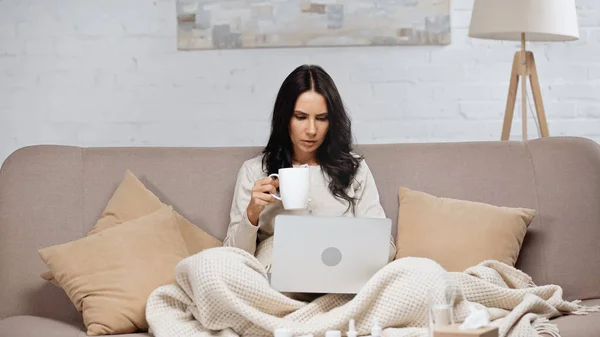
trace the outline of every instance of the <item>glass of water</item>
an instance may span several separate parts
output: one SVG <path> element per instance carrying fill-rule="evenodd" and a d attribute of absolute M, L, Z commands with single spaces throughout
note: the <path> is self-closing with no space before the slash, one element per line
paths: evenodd
<path fill-rule="evenodd" d="M 429 289 L 428 296 L 429 335 L 431 337 L 435 328 L 454 324 L 453 308 L 458 289 L 455 278 L 449 273 L 445 273 L 434 284 L 434 286 Z"/>

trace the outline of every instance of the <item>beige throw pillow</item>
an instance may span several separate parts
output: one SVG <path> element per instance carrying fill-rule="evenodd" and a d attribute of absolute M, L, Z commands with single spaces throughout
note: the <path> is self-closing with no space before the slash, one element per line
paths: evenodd
<path fill-rule="evenodd" d="M 174 283 L 176 266 L 188 253 L 180 232 L 176 217 L 170 205 L 148 215 L 71 242 L 40 249 L 39 254 L 75 306 L 81 313 L 89 336 L 131 333 L 139 330 L 146 331 L 148 326 L 145 316 L 146 301 L 151 292 L 159 286 Z"/>
<path fill-rule="evenodd" d="M 104 230 L 151 213 L 158 210 L 166 205 L 161 202 L 159 198 L 150 191 L 144 185 L 130 170 L 126 170 L 125 175 L 109 201 L 97 222 L 88 235 L 94 234 Z M 222 246 L 222 242 L 204 231 L 190 222 L 178 213 L 174 211 L 185 245 L 190 255 L 193 255 L 205 249 Z M 49 271 L 41 274 L 41 277 L 55 285 L 57 285 L 51 272 Z"/>
<path fill-rule="evenodd" d="M 439 197 L 402 187 L 399 190 L 399 208 L 396 259 L 409 256 L 429 258 L 436 261 L 449 271 L 462 271 L 485 260 L 497 260 L 513 266 L 516 262 L 528 227 L 536 213 L 534 209 L 501 207 L 483 203 Z"/>
<path fill-rule="evenodd" d="M 126 170 L 124 178 L 105 208 L 97 222 L 88 235 L 91 235 L 103 230 L 150 213 L 155 211 L 166 205 L 160 201 L 160 199 L 144 186 L 142 182 L 129 170 Z M 204 231 L 190 222 L 178 213 L 174 211 L 179 226 L 188 251 L 192 255 L 197 253 L 205 249 L 222 246 L 222 242 L 208 234 Z"/>

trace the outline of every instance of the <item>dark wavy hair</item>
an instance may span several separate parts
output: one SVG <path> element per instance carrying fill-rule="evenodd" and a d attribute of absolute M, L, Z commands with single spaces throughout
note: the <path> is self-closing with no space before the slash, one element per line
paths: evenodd
<path fill-rule="evenodd" d="M 301 65 L 291 72 L 283 82 L 276 98 L 272 115 L 271 129 L 269 141 L 263 151 L 263 167 L 268 174 L 275 173 L 281 168 L 291 167 L 293 158 L 293 145 L 290 137 L 289 126 L 298 97 L 305 92 L 313 91 L 322 95 L 325 99 L 327 106 L 329 128 L 323 142 L 317 151 L 316 158 L 323 170 L 330 178 L 329 188 L 333 195 L 348 202 L 349 207 L 346 212 L 351 208 L 354 213 L 355 200 L 346 193 L 346 189 L 351 185 L 359 166 L 362 157 L 352 154 L 352 141 L 351 122 L 337 88 L 332 78 L 322 67 L 315 65 Z"/>

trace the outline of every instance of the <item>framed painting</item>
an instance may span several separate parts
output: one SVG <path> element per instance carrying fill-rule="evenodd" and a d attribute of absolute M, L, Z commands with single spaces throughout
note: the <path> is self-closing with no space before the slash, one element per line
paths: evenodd
<path fill-rule="evenodd" d="M 178 32 L 178 49 L 185 50 L 247 48 L 270 48 L 324 46 L 418 45 L 442 45 L 449 44 L 451 35 L 450 16 L 450 0 L 333 0 L 311 1 L 273 0 L 269 1 L 249 0 L 176 0 Z"/>

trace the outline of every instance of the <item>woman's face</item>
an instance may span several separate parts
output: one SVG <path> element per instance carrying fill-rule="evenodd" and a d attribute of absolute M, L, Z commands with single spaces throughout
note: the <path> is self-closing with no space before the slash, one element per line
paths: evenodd
<path fill-rule="evenodd" d="M 314 158 L 316 151 L 323 142 L 328 131 L 329 125 L 327 106 L 325 99 L 323 96 L 313 91 L 307 91 L 300 95 L 297 99 L 292 117 L 289 124 L 290 136 L 293 145 L 296 158 Z"/>

